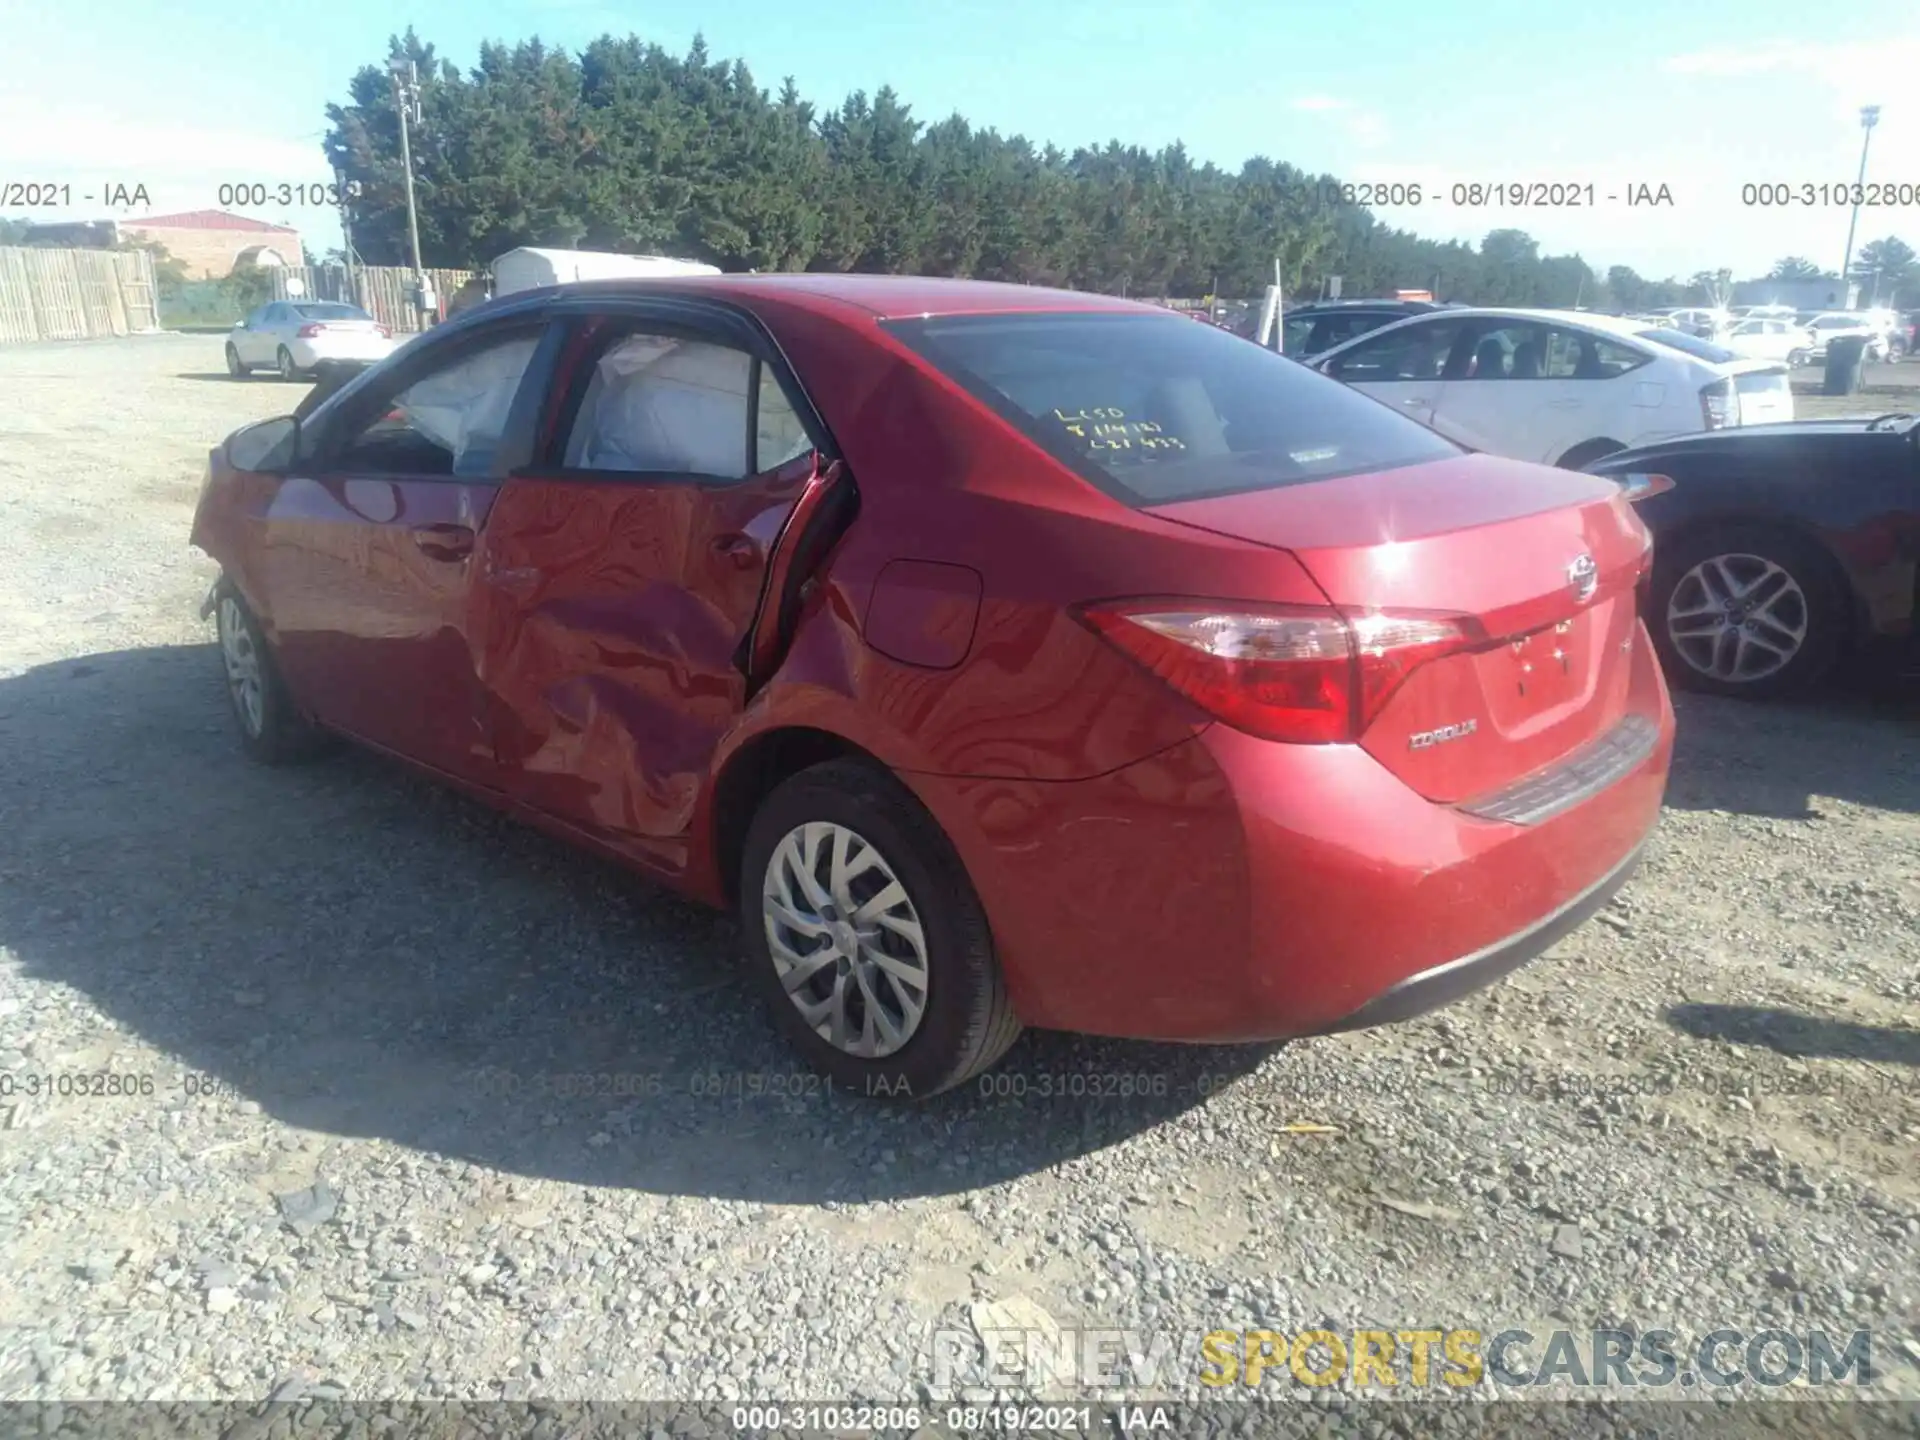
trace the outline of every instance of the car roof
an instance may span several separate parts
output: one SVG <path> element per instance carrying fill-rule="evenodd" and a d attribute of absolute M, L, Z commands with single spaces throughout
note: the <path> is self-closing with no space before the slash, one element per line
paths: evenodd
<path fill-rule="evenodd" d="M 1541 323 L 1578 326 L 1631 338 L 1650 327 L 1646 323 L 1602 314 L 1597 312 L 1513 307 L 1463 307 L 1447 308 L 1444 312 L 1447 319 L 1465 319 L 1488 318 L 1527 320 Z"/>
<path fill-rule="evenodd" d="M 686 295 L 751 304 L 754 299 L 777 299 L 808 309 L 855 308 L 879 320 L 940 315 L 1036 312 L 1108 312 L 1172 314 L 1163 307 L 1101 294 L 1000 282 L 918 276 L 806 272 L 800 273 L 665 276 L 587 281 L 517 292 L 500 299 L 607 298 Z"/>

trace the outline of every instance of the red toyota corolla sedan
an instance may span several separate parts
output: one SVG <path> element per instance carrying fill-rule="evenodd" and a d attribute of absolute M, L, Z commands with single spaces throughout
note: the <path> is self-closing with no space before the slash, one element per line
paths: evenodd
<path fill-rule="evenodd" d="M 296 757 L 330 732 L 376 747 L 716 906 L 737 906 L 774 1016 L 809 1061 L 865 1093 L 930 1095 L 992 1065 L 1023 1024 L 1160 1040 L 1243 1041 L 1368 1026 L 1413 1015 L 1506 974 L 1582 921 L 1624 882 L 1657 818 L 1669 764 L 1673 715 L 1635 600 L 1650 541 L 1616 481 L 1466 452 L 1376 401 L 1214 327 L 1117 299 L 1016 286 L 875 276 L 779 275 L 579 284 L 495 301 L 417 339 L 304 415 L 243 429 L 216 451 L 192 536 L 224 569 L 209 598 L 244 746 L 266 762 Z"/>

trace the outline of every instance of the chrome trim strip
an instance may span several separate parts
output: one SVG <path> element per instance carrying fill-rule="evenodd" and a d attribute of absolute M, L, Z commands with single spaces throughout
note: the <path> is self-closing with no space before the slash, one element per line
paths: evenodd
<path fill-rule="evenodd" d="M 1644 715 L 1629 715 L 1603 736 L 1544 770 L 1479 799 L 1455 807 L 1478 818 L 1528 826 L 1539 824 L 1598 794 L 1644 762 L 1657 746 L 1659 735 L 1658 721 Z"/>

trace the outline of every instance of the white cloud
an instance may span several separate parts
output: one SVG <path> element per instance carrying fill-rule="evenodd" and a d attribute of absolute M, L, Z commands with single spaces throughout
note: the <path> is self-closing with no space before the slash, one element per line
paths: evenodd
<path fill-rule="evenodd" d="M 1912 77 L 1920 62 L 1920 35 L 1904 35 L 1868 41 L 1819 44 L 1771 42 L 1760 45 L 1707 50 L 1668 58 L 1663 68 L 1672 74 L 1726 78 L 1782 73 L 1810 76 L 1856 105 L 1904 97 L 1910 90 Z"/>

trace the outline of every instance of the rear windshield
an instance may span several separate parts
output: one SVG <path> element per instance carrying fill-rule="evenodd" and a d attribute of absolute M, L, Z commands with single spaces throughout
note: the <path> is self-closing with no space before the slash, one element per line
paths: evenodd
<path fill-rule="evenodd" d="M 1680 330 L 1661 327 L 1648 329 L 1637 332 L 1639 338 L 1655 342 L 1682 351 L 1699 359 L 1718 364 L 1730 363 L 1740 358 L 1736 353 Z"/>
<path fill-rule="evenodd" d="M 348 304 L 337 302 L 308 302 L 292 305 L 293 309 L 300 318 L 311 320 L 366 319 L 372 318 L 364 310 Z"/>
<path fill-rule="evenodd" d="M 892 322 L 890 327 L 904 342 L 1097 487 L 1130 505 L 1143 506 L 1236 493 L 1446 459 L 1464 452 L 1453 443 L 1373 399 L 1230 333 L 1170 316 L 1031 314 L 937 317 Z"/>

